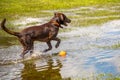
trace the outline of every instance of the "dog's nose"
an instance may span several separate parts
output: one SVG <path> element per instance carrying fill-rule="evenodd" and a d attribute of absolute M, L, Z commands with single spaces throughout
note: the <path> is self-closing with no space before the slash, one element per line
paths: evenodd
<path fill-rule="evenodd" d="M 71 20 L 69 18 L 68 23 L 71 23 Z"/>

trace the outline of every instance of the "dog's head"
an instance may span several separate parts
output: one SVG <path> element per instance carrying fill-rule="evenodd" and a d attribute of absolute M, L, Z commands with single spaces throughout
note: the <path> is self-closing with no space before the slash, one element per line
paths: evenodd
<path fill-rule="evenodd" d="M 70 23 L 72 21 L 68 18 L 67 18 L 65 14 L 61 13 L 54 13 L 54 17 L 55 19 L 59 24 L 67 26 L 67 23 Z"/>

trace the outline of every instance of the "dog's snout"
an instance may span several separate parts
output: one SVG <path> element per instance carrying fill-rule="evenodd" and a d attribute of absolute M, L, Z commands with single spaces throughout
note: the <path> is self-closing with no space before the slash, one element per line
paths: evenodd
<path fill-rule="evenodd" d="M 69 19 L 66 21 L 69 23 L 71 23 L 71 20 Z"/>
<path fill-rule="evenodd" d="M 69 23 L 71 23 L 71 20 L 69 18 Z"/>

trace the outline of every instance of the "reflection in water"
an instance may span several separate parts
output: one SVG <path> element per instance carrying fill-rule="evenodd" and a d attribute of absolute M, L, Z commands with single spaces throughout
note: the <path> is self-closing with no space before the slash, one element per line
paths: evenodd
<path fill-rule="evenodd" d="M 37 60 L 33 60 L 17 63 L 10 63 L 12 62 L 20 59 L 19 55 L 21 51 L 21 47 L 19 46 L 11 46 L 7 48 L 1 48 L 0 51 L 0 63 L 2 63 L 0 66 L 0 79 L 3 80 L 50 80 L 80 80 L 75 78 L 87 78 L 100 73 L 106 74 L 106 73 L 115 75 L 120 75 L 120 33 L 120 20 L 114 20 L 116 21 L 112 21 L 99 26 L 95 26 L 78 28 L 77 30 L 74 30 L 70 32 L 67 32 L 59 34 L 59 36 L 67 38 L 61 42 L 61 46 L 58 48 L 57 49 L 53 48 L 49 53 L 54 53 L 63 50 L 67 51 L 67 55 L 64 61 L 63 59 L 57 57 L 57 60 L 55 55 L 48 58 L 44 58 Z M 39 43 L 41 44 L 36 44 L 35 47 L 36 50 L 41 50 L 45 48 L 46 46 L 45 44 Z M 7 42 L 3 42 L 4 40 L 5 39 L 1 40 L 4 44 L 6 44 L 12 41 L 8 41 L 6 37 Z M 3 47 L 2 44 L 0 43 L 0 47 Z M 96 79 L 90 79 L 93 80 L 98 80 Z M 53 45 L 56 43 L 52 43 Z M 106 79 L 102 79 L 100 80 L 104 80 Z M 113 80 L 115 79 L 110 79 Z"/>
<path fill-rule="evenodd" d="M 52 59 L 51 57 L 48 61 L 47 59 L 47 63 L 46 61 L 47 65 L 44 65 L 36 67 L 37 63 L 36 65 L 34 61 L 26 62 L 22 63 L 24 64 L 24 67 L 21 73 L 22 80 L 62 80 L 61 74 L 60 73 L 60 69 L 62 66 L 61 62 L 59 62 L 61 61 L 57 59 L 56 61 L 56 65 L 53 64 L 55 64 L 53 60 Z"/>
<path fill-rule="evenodd" d="M 7 37 L 9 36 L 5 37 L 0 36 L 0 47 L 6 47 L 16 44 L 17 40 L 16 37 Z"/>

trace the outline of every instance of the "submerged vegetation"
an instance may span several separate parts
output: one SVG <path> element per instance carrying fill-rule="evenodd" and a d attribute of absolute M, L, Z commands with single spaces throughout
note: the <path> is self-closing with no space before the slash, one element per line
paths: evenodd
<path fill-rule="evenodd" d="M 70 79 L 70 80 L 120 80 L 120 75 L 114 76 L 113 74 L 98 74 L 97 76 L 94 75 L 90 77 L 87 77 L 87 78 L 73 78 L 73 79 Z M 69 80 L 69 79 L 68 80 Z"/>

